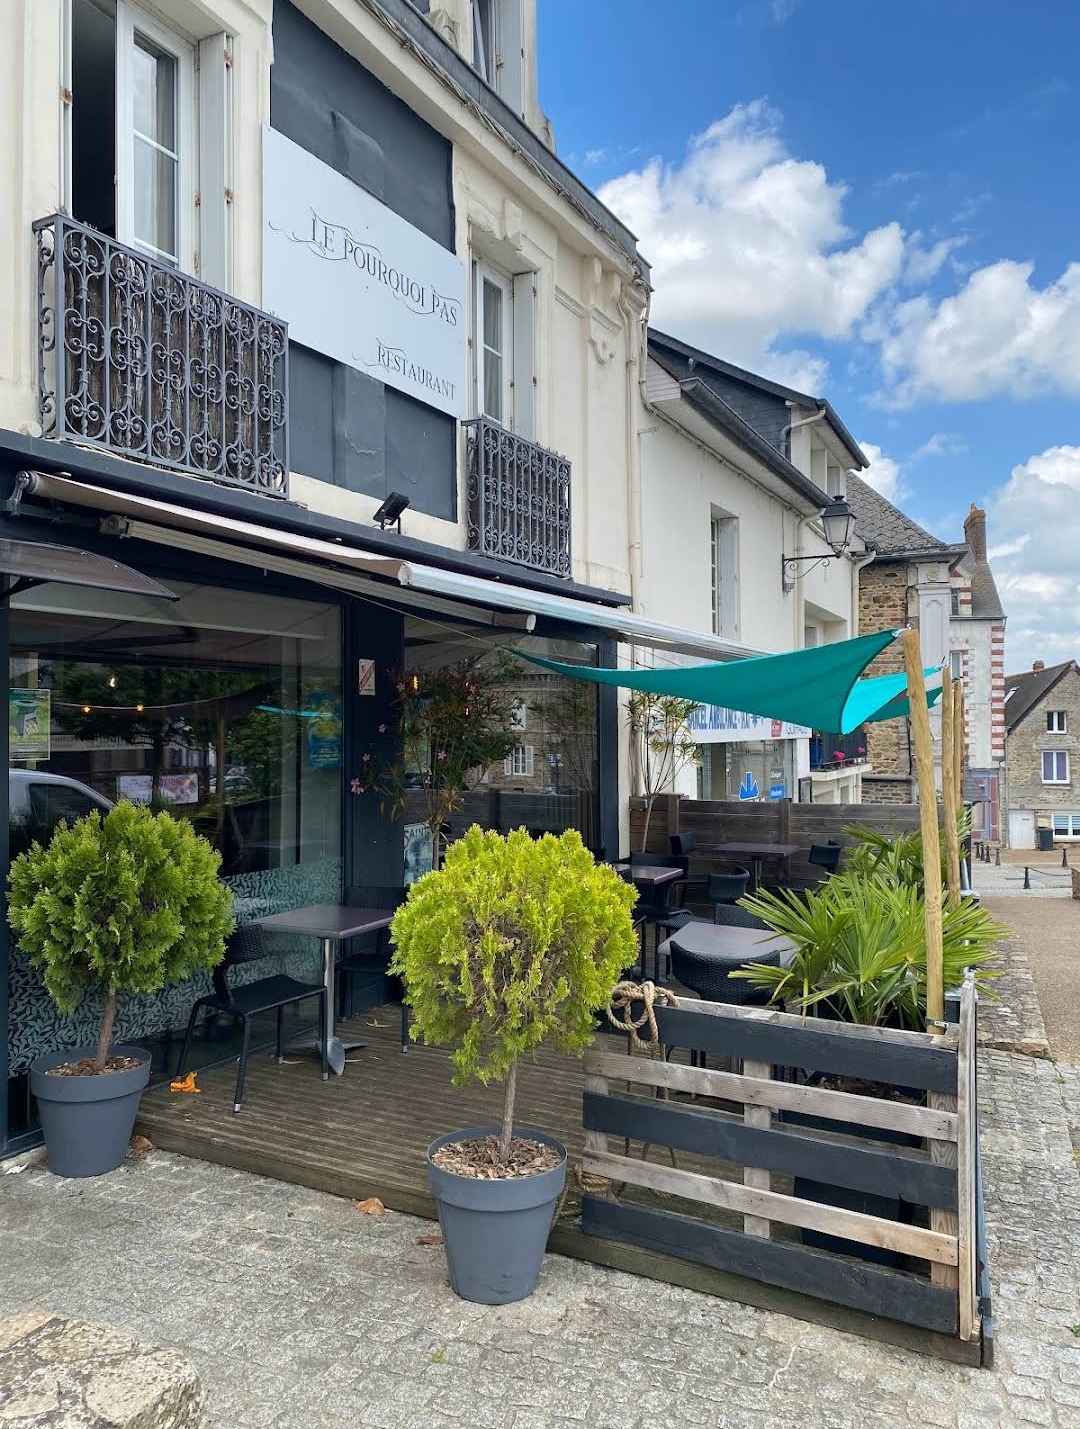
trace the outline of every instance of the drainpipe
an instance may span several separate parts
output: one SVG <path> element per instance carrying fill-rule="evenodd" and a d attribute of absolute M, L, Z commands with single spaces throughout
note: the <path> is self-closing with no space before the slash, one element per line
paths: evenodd
<path fill-rule="evenodd" d="M 628 552 L 632 609 L 639 611 L 640 584 L 643 567 L 641 455 L 636 403 L 639 397 L 642 409 L 647 408 L 645 393 L 647 352 L 647 332 L 648 292 L 637 282 L 624 288 L 619 300 L 619 307 L 625 323 L 627 342 L 626 385 L 627 419 Z"/>
<path fill-rule="evenodd" d="M 782 429 L 781 438 L 789 437 L 792 431 L 804 426 L 816 423 L 826 416 L 827 409 L 823 405 L 817 412 L 805 418 L 799 419 L 788 424 Z M 790 440 L 788 446 L 788 459 L 790 462 Z M 808 480 L 812 479 L 809 473 L 805 473 Z"/>

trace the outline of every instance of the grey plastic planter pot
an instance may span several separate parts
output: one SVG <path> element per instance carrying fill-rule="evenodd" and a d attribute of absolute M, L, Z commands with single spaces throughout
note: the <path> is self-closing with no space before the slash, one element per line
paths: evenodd
<path fill-rule="evenodd" d="M 511 1179 L 473 1179 L 442 1170 L 431 1160 L 433 1154 L 448 1143 L 498 1134 L 497 1126 L 464 1129 L 438 1138 L 428 1148 L 429 1185 L 437 1204 L 451 1286 L 460 1297 L 481 1304 L 502 1304 L 522 1300 L 536 1289 L 554 1214 L 566 1180 L 566 1150 L 559 1141 L 541 1132 L 515 1127 L 515 1133 L 556 1148 L 563 1158 L 556 1168 L 531 1176 Z"/>
<path fill-rule="evenodd" d="M 31 1093 L 36 1097 L 45 1140 L 49 1169 L 60 1177 L 85 1177 L 103 1174 L 120 1166 L 126 1153 L 142 1094 L 150 1078 L 151 1056 L 138 1046 L 113 1045 L 109 1055 L 139 1057 L 140 1066 L 126 1070 L 90 1076 L 58 1076 L 48 1074 L 54 1066 L 96 1055 L 96 1047 L 80 1047 L 52 1053 L 37 1059 L 31 1066 Z"/>

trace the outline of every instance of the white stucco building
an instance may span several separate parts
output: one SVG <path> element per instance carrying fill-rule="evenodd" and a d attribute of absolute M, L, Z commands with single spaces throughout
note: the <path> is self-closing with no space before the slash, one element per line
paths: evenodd
<path fill-rule="evenodd" d="M 839 558 L 826 543 L 820 519 L 823 508 L 846 495 L 847 470 L 867 465 L 864 456 L 828 402 L 766 380 L 664 334 L 650 329 L 641 421 L 642 517 L 638 608 L 652 619 L 678 622 L 727 642 L 731 653 L 775 653 L 848 638 L 858 633 L 858 570 L 870 555 L 857 535 Z M 808 798 L 825 802 L 859 802 L 862 764 L 856 759 L 827 767 L 812 733 L 710 710 L 701 712 L 694 727 L 707 754 L 696 785 L 701 798 L 745 797 Z"/>

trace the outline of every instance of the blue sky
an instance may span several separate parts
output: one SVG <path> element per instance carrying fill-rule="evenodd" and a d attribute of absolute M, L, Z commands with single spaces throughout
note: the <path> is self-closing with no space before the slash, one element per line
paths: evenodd
<path fill-rule="evenodd" d="M 1009 617 L 1008 668 L 1080 654 L 1080 330 L 1080 0 L 682 0 L 539 0 L 541 98 L 564 158 L 634 228 L 654 270 L 653 320 L 691 342 L 831 400 L 872 459 L 871 479 L 910 514 L 944 539 L 957 540 L 970 501 L 987 505 L 994 568 Z"/>

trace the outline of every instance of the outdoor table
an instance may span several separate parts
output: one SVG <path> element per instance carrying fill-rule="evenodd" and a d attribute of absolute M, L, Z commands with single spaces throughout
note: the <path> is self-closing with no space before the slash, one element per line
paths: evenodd
<path fill-rule="evenodd" d="M 800 851 L 803 846 L 789 844 L 730 842 L 713 846 L 712 852 L 716 855 L 747 858 L 751 864 L 751 886 L 755 892 L 760 886 L 763 861 L 767 858 L 777 858 L 787 862 L 793 854 Z"/>
<path fill-rule="evenodd" d="M 789 961 L 797 946 L 787 937 L 770 933 L 767 929 L 715 924 L 702 921 L 693 921 L 685 924 L 661 945 L 660 952 L 670 956 L 670 944 L 675 941 L 683 950 L 696 956 L 713 957 L 732 967 L 761 960 L 764 955 L 777 953 L 782 964 Z"/>
<path fill-rule="evenodd" d="M 646 887 L 654 887 L 664 885 L 682 877 L 683 872 L 681 868 L 675 867 L 644 865 L 636 865 L 631 862 L 622 862 L 612 866 L 619 875 L 629 872 L 632 883 Z"/>
<path fill-rule="evenodd" d="M 322 941 L 323 975 L 326 990 L 325 1029 L 329 1065 L 336 1075 L 341 1075 L 344 1070 L 346 1052 L 367 1045 L 362 1041 L 343 1042 L 335 1033 L 336 992 L 335 983 L 336 948 L 341 942 L 353 937 L 381 930 L 389 926 L 393 917 L 393 910 L 325 904 L 319 904 L 271 915 L 254 921 L 267 932 L 316 937 Z M 319 1039 L 311 1039 L 311 1045 L 319 1046 Z"/>

